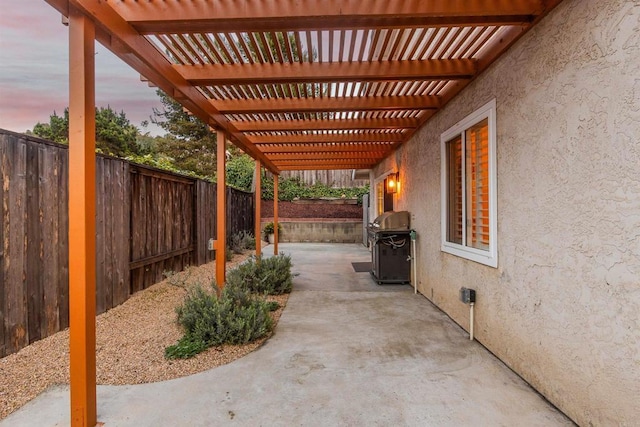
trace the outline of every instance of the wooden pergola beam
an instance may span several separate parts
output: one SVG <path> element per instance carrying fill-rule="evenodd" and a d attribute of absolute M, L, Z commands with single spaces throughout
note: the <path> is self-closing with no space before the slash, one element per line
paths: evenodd
<path fill-rule="evenodd" d="M 173 68 L 190 84 L 202 86 L 293 83 L 349 82 L 435 80 L 457 80 L 470 79 L 475 75 L 477 68 L 474 60 L 466 59 L 431 59 L 431 60 L 354 62 L 322 62 L 242 64 L 173 65 Z"/>
<path fill-rule="evenodd" d="M 261 218 L 261 198 L 262 186 L 261 184 L 262 168 L 260 160 L 256 160 L 254 173 L 255 191 L 254 195 L 255 199 L 254 230 L 254 236 L 256 245 L 255 252 L 255 256 L 260 256 L 262 252 L 262 247 L 261 249 L 262 241 Z"/>
<path fill-rule="evenodd" d="M 347 159 L 368 160 L 383 159 L 390 152 L 381 152 L 337 152 L 339 153 L 324 152 L 286 153 L 272 154 L 268 157 L 276 163 L 283 160 L 320 160 L 318 161 L 337 159 Z"/>
<path fill-rule="evenodd" d="M 364 3 L 357 0 L 328 0 L 320 2 L 313 0 L 298 1 L 294 0 L 225 2 L 220 0 L 193 0 L 188 2 L 114 2 L 113 8 L 142 33 L 171 32 L 205 32 L 214 29 L 221 32 L 236 31 L 261 31 L 321 29 L 384 28 L 404 26 L 484 25 L 528 24 L 544 7 L 544 0 L 531 0 L 505 1 L 501 0 L 431 1 L 412 0 L 398 1 L 377 0 Z"/>
<path fill-rule="evenodd" d="M 256 121 L 232 121 L 234 127 L 241 131 L 248 132 L 292 131 L 313 130 L 340 130 L 363 129 L 404 129 L 417 127 L 418 119 L 410 118 L 378 118 L 376 119 L 348 119 L 326 120 L 286 120 L 278 121 L 274 120 Z"/>
<path fill-rule="evenodd" d="M 215 100 L 211 101 L 217 110 L 225 114 L 233 114 L 307 112 L 359 111 L 415 110 L 436 109 L 440 107 L 440 99 L 436 96 L 412 95 L 414 96 L 381 96 L 359 97 L 334 97 L 312 98 L 288 98 L 266 99 L 235 99 Z"/>
<path fill-rule="evenodd" d="M 70 399 L 71 425 L 75 427 L 94 426 L 97 422 L 96 380 L 96 284 L 95 187 L 96 183 L 95 166 L 95 29 L 93 21 L 72 7 L 69 11 L 69 204 L 69 267 Z"/>
<path fill-rule="evenodd" d="M 226 161 L 226 137 L 224 132 L 217 130 L 216 155 L 216 160 L 217 164 L 216 173 L 217 178 L 216 187 L 216 252 L 215 256 L 216 274 L 216 283 L 219 289 L 224 288 L 226 277 L 225 271 L 226 267 L 226 205 L 226 169 L 225 165 Z"/>
<path fill-rule="evenodd" d="M 361 169 L 370 169 L 378 163 L 353 163 L 331 164 L 304 164 L 284 164 L 279 166 L 279 170 L 284 171 L 311 170 L 338 170 Z"/>
<path fill-rule="evenodd" d="M 294 134 L 280 135 L 276 134 L 260 135 L 249 135 L 248 138 L 254 145 L 271 144 L 296 144 L 319 143 L 346 143 L 369 142 L 379 142 L 383 143 L 400 142 L 404 140 L 404 135 L 400 132 L 349 132 L 347 133 L 332 133 L 310 134 Z"/>
<path fill-rule="evenodd" d="M 358 152 L 362 153 L 373 152 L 383 152 L 387 153 L 393 150 L 400 145 L 396 143 L 367 143 L 345 144 L 310 144 L 288 145 L 267 145 L 261 146 L 262 151 L 271 158 L 273 154 L 284 153 L 312 153 L 335 152 Z"/>

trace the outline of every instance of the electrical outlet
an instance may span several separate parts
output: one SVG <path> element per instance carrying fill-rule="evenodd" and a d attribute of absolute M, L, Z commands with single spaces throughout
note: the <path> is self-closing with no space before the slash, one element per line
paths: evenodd
<path fill-rule="evenodd" d="M 475 290 L 466 288 L 464 288 L 464 287 L 460 289 L 460 300 L 464 303 L 466 304 L 475 303 L 476 299 L 476 294 Z"/>

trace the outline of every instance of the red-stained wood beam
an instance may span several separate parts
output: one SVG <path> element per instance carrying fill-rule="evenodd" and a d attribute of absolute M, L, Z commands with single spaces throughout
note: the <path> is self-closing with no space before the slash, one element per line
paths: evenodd
<path fill-rule="evenodd" d="M 227 157 L 226 154 L 226 143 L 227 139 L 223 131 L 218 131 L 216 143 L 216 206 L 216 281 L 219 290 L 224 288 L 225 280 L 225 270 L 227 243 L 227 189 L 225 184 L 226 180 L 226 170 L 225 165 Z"/>
<path fill-rule="evenodd" d="M 340 152 L 336 153 L 328 152 L 308 152 L 302 153 L 270 154 L 268 157 L 275 163 L 284 160 L 321 160 L 319 161 L 336 159 L 338 160 L 347 159 L 370 160 L 380 159 L 384 158 L 390 152 L 381 152 Z"/>
<path fill-rule="evenodd" d="M 312 99 L 308 98 L 238 99 L 216 100 L 212 102 L 217 110 L 225 114 L 275 113 L 298 112 L 323 112 L 346 111 L 374 111 L 436 109 L 440 107 L 440 99 L 436 96 L 415 96 L 381 96 L 359 97 L 327 97 Z"/>
<path fill-rule="evenodd" d="M 342 164 L 296 164 L 280 165 L 279 167 L 281 171 L 308 170 L 338 170 L 361 169 L 370 169 L 374 167 L 377 163 L 354 163 L 352 164 L 344 163 Z"/>
<path fill-rule="evenodd" d="M 278 255 L 278 244 L 279 240 L 278 221 L 278 192 L 279 176 L 274 174 L 273 181 L 273 206 L 274 238 L 274 255 Z"/>
<path fill-rule="evenodd" d="M 245 121 L 247 122 L 236 121 L 232 122 L 233 126 L 241 131 L 248 132 L 292 131 L 313 130 L 341 130 L 364 129 L 404 129 L 413 128 L 418 125 L 418 120 L 413 118 L 379 118 L 377 119 L 348 119 L 326 120 L 308 120 L 266 121 Z"/>
<path fill-rule="evenodd" d="M 69 12 L 69 208 L 69 303 L 70 345 L 70 398 L 71 426 L 76 427 L 94 426 L 97 422 L 96 382 L 96 287 L 95 182 L 95 27 L 93 22 L 79 11 L 72 8 Z"/>
<path fill-rule="evenodd" d="M 113 8 L 142 33 L 165 32 L 206 32 L 214 28 L 218 32 L 237 31 L 258 31 L 324 29 L 385 28 L 404 26 L 483 25 L 528 24 L 543 8 L 544 0 L 429 0 L 406 0 L 400 1 L 374 0 L 365 2 L 357 0 L 285 0 L 271 1 L 249 0 L 231 2 L 216 0 L 191 0 L 187 2 L 173 1 L 151 2 L 113 2 Z"/>
<path fill-rule="evenodd" d="M 380 142 L 401 142 L 405 140 L 403 132 L 346 132 L 344 133 L 299 134 L 292 134 L 280 135 L 276 134 L 262 135 L 248 135 L 248 139 L 254 144 L 258 146 L 265 144 L 296 144 L 319 143 L 333 143 Z"/>
<path fill-rule="evenodd" d="M 215 257 L 216 269 L 216 283 L 219 289 L 223 288 L 225 284 L 226 250 L 226 192 L 226 170 L 225 166 L 226 160 L 226 137 L 223 131 L 217 131 L 216 154 L 217 167 L 216 174 L 217 183 L 216 184 L 216 196 L 217 200 L 216 207 L 216 253 Z"/>
<path fill-rule="evenodd" d="M 400 61 L 346 62 L 322 62 L 246 64 L 174 65 L 174 69 L 187 81 L 192 84 L 202 86 L 291 83 L 348 82 L 434 80 L 459 80 L 470 79 L 476 72 L 475 60 L 465 59 L 434 59 L 430 60 Z"/>
<path fill-rule="evenodd" d="M 256 246 L 255 253 L 256 256 L 260 256 L 262 251 L 261 246 L 262 240 L 261 217 L 261 182 L 262 170 L 260 161 L 256 159 L 255 166 L 255 170 L 254 174 L 255 178 L 255 195 L 254 193 L 255 201 L 254 234 Z"/>
<path fill-rule="evenodd" d="M 308 144 L 286 145 L 265 145 L 261 146 L 262 151 L 268 156 L 279 153 L 311 153 L 334 152 L 359 152 L 363 153 L 374 152 L 389 152 L 400 145 L 397 143 L 365 143 L 343 144 L 331 144 Z"/>

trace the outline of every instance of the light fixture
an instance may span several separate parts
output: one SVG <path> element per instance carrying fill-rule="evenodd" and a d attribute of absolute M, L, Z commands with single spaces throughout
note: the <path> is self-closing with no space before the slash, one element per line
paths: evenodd
<path fill-rule="evenodd" d="M 397 173 L 392 173 L 387 176 L 387 193 L 396 193 L 398 190 L 399 185 L 398 178 L 399 174 Z"/>

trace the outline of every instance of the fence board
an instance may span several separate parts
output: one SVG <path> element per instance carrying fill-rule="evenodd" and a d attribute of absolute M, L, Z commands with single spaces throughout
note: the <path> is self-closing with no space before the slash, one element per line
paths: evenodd
<path fill-rule="evenodd" d="M 6 306 L 5 319 L 7 330 L 5 340 L 5 344 L 9 353 L 14 352 L 28 344 L 27 314 L 26 303 L 27 297 L 25 266 L 25 239 L 26 223 L 25 219 L 26 167 L 26 146 L 22 144 L 9 144 L 8 152 L 11 159 L 8 163 L 7 176 L 9 183 L 8 209 L 9 213 L 9 235 L 5 237 L 5 265 L 9 267 L 6 275 L 8 288 L 6 292 Z"/>
<path fill-rule="evenodd" d="M 39 169 L 41 186 L 40 199 L 42 238 L 42 250 L 43 254 L 42 261 L 43 295 L 43 303 L 44 309 L 42 317 L 41 330 L 42 336 L 48 336 L 59 330 L 58 280 L 59 256 L 60 249 L 58 232 L 59 228 L 59 213 L 58 185 L 57 178 L 59 173 L 58 156 L 58 150 L 48 149 L 41 147 L 40 152 L 40 165 Z"/>
<path fill-rule="evenodd" d="M 113 207 L 113 229 L 117 230 L 121 230 L 121 235 L 112 234 L 111 246 L 113 247 L 113 266 L 114 270 L 113 279 L 112 306 L 116 306 L 124 302 L 129 296 L 130 285 L 129 284 L 129 253 L 130 247 L 129 243 L 130 237 L 130 216 L 129 218 L 131 200 L 130 196 L 129 173 L 128 163 L 122 162 L 114 162 Z"/>
<path fill-rule="evenodd" d="M 8 154 L 6 153 L 8 141 L 4 139 L 0 139 L 0 262 L 0 352 L 0 357 L 6 356 L 7 352 L 5 341 L 5 332 L 6 328 L 5 315 L 6 311 L 5 304 L 5 293 L 7 290 L 7 285 L 5 279 L 5 271 L 6 267 L 5 258 L 5 234 L 7 234 L 8 223 L 7 200 L 8 194 L 5 194 L 5 183 L 7 190 L 9 185 L 5 178 L 6 171 L 8 170 Z"/>
<path fill-rule="evenodd" d="M 96 280 L 95 284 L 96 300 L 96 314 L 102 313 L 106 310 L 103 296 L 105 292 L 105 265 L 106 257 L 104 244 L 100 244 L 97 242 L 104 242 L 105 236 L 105 201 L 103 196 L 106 190 L 105 185 L 105 175 L 104 158 L 97 157 L 95 166 L 96 170 L 96 204 L 95 208 L 96 212 L 95 218 L 96 238 Z"/>
<path fill-rule="evenodd" d="M 41 236 L 39 196 L 40 192 L 38 152 L 38 146 L 31 144 L 26 144 L 26 161 L 25 165 L 26 175 L 26 207 L 25 212 L 26 232 L 24 236 L 25 254 L 25 278 L 27 290 L 27 300 L 25 306 L 27 318 L 28 344 L 41 338 L 40 329 L 43 310 L 43 300 L 42 277 L 40 273 L 41 263 Z"/>
<path fill-rule="evenodd" d="M 68 214 L 69 210 L 68 201 L 68 150 L 61 148 L 58 152 L 60 160 L 60 172 L 58 176 L 58 184 L 60 189 L 58 211 L 58 239 L 60 243 L 59 248 L 59 271 L 58 287 L 59 297 L 59 315 L 60 329 L 66 329 L 69 325 L 69 295 L 68 291 L 69 275 L 69 227 Z"/>

